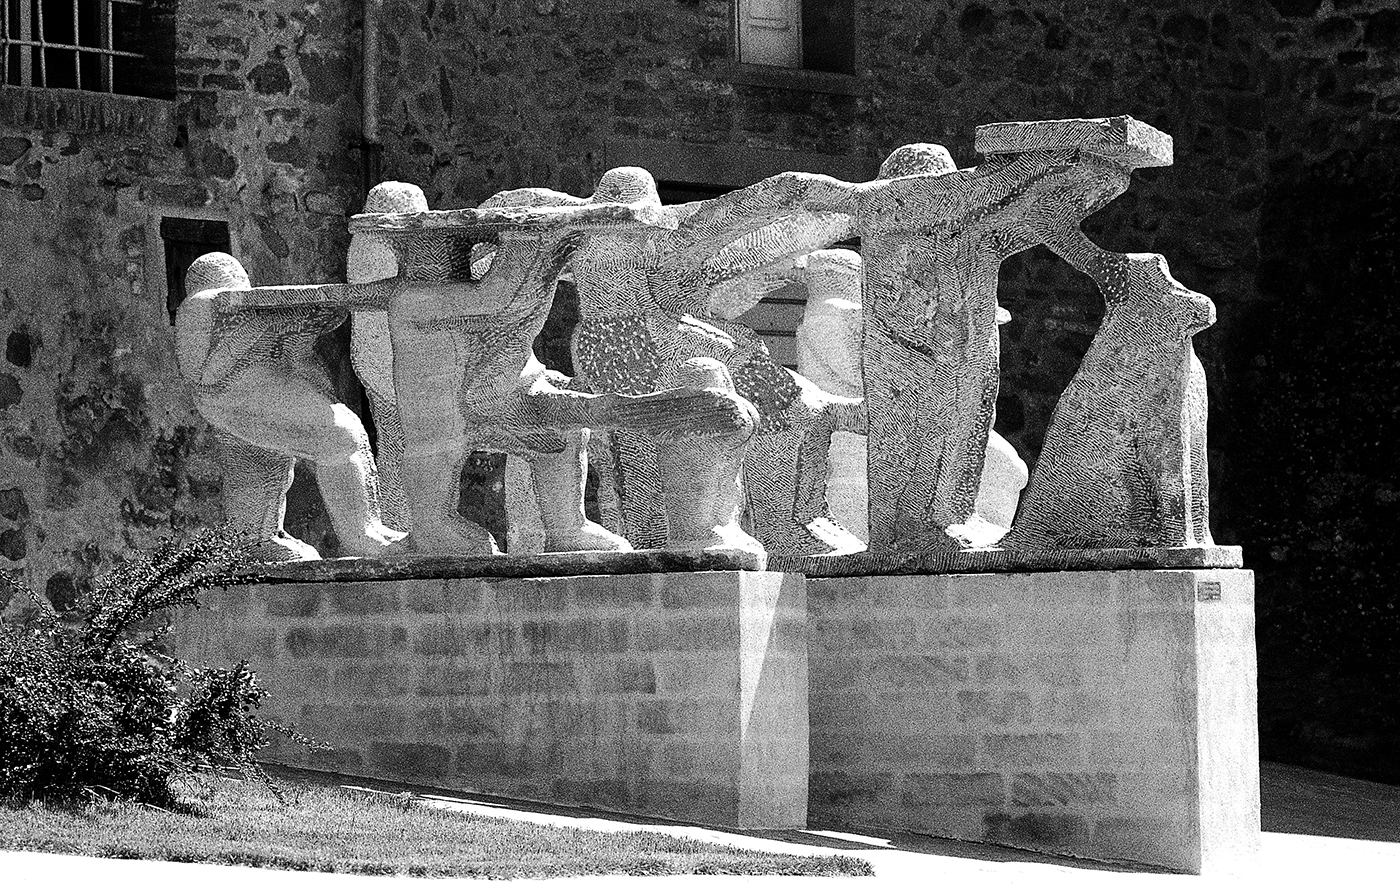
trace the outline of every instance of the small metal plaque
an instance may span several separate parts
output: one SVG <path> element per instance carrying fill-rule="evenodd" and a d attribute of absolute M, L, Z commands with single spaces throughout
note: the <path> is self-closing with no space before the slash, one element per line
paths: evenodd
<path fill-rule="evenodd" d="M 1197 583 L 1197 601 L 1220 601 L 1222 595 L 1220 582 L 1209 581 Z"/>

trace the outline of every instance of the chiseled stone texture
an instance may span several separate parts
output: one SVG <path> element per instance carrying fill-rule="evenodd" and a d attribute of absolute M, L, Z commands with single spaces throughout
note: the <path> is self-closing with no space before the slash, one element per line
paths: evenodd
<path fill-rule="evenodd" d="M 1259 806 L 1252 573 L 1242 570 L 1178 570 L 1086 573 L 880 577 L 809 580 L 811 681 L 811 820 L 901 830 L 1100 858 L 1131 860 L 1194 872 L 1219 867 L 1258 848 Z"/>
<path fill-rule="evenodd" d="M 173 643 L 182 655 L 199 662 L 250 659 L 271 696 L 265 714 L 335 747 L 314 752 L 284 741 L 269 750 L 276 761 L 317 769 L 743 828 L 804 827 L 807 785 L 807 692 L 804 583 L 800 577 L 774 573 L 714 572 L 510 580 L 453 579 L 266 585 L 222 590 L 177 627 Z"/>

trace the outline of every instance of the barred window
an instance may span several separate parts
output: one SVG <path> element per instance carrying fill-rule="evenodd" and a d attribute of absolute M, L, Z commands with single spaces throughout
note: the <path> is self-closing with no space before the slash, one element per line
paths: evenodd
<path fill-rule="evenodd" d="M 144 0 L 0 0 L 3 17 L 0 45 L 5 60 L 0 72 L 0 82 L 5 85 L 72 89 L 133 95 L 150 95 L 150 85 L 144 82 L 148 70 L 142 38 Z"/>

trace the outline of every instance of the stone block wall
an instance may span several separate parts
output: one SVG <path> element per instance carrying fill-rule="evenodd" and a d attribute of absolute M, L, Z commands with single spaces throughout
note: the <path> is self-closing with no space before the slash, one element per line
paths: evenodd
<path fill-rule="evenodd" d="M 1257 847 L 1259 817 L 1252 576 L 1245 570 L 879 577 L 808 580 L 811 675 L 811 819 L 814 824 L 843 824 L 908 831 L 1101 858 L 1132 859 L 1192 872 L 1218 866 Z"/>
<path fill-rule="evenodd" d="M 274 759 L 294 765 L 502 795 L 742 827 L 805 826 L 807 755 L 805 600 L 801 577 L 772 573 L 717 572 L 518 580 L 443 580 L 269 585 L 221 591 L 178 626 L 175 649 L 195 661 L 226 662 L 248 657 L 271 695 L 267 715 L 334 747 L 316 752 L 285 740 L 272 749 Z"/>

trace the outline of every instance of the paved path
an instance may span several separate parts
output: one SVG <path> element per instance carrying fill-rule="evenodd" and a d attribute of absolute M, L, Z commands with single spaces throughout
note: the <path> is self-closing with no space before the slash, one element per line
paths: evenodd
<path fill-rule="evenodd" d="M 1265 763 L 1262 783 L 1264 832 L 1260 858 L 1247 871 L 1198 877 L 1048 857 L 991 846 L 909 836 L 885 837 L 812 830 L 755 835 L 547 807 L 444 795 L 421 795 L 422 803 L 481 814 L 604 831 L 650 830 L 743 847 L 799 854 L 843 854 L 867 858 L 876 869 L 876 883 L 929 883 L 955 887 L 1057 885 L 1072 887 L 1144 887 L 1258 883 L 1272 885 L 1304 884 L 1343 887 L 1400 885 L 1400 788 Z M 77 884 L 138 884 L 144 887 L 387 887 L 404 883 L 403 879 L 282 871 L 147 861 L 110 860 L 31 853 L 4 853 L 0 855 L 0 884 L 24 887 Z M 831 887 L 874 887 L 869 878 L 830 878 L 681 876 L 662 878 L 588 877 L 509 882 L 520 885 L 548 884 L 587 887 L 604 884 L 637 887 L 647 883 L 717 887 L 737 883 L 792 887 L 804 881 Z M 477 883 L 459 879 L 435 879 L 424 884 L 437 887 Z M 396 785 L 360 783 L 361 790 L 401 790 Z"/>

